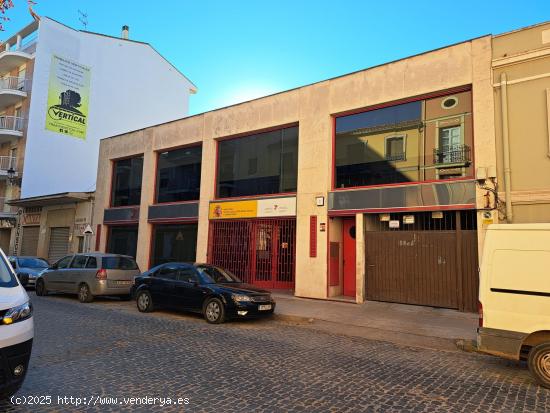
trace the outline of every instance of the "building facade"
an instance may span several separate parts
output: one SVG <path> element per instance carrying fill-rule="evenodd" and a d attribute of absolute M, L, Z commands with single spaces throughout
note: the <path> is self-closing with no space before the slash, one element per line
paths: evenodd
<path fill-rule="evenodd" d="M 96 250 L 133 254 L 142 270 L 167 261 L 192 261 L 209 262 L 226 267 L 246 281 L 268 288 L 292 289 L 296 296 L 361 302 L 367 299 L 435 306 L 470 311 L 476 310 L 478 251 L 482 246 L 484 229 L 496 213 L 496 207 L 476 181 L 477 170 L 496 171 L 491 37 L 487 36 L 270 96 L 101 140 L 93 224 Z"/>
<path fill-rule="evenodd" d="M 493 37 L 493 82 L 495 106 L 495 122 L 498 169 L 499 195 L 501 207 L 500 222 L 521 223 L 550 222 L 550 22 L 537 25 Z"/>
<path fill-rule="evenodd" d="M 129 39 L 129 29 L 125 25 L 120 38 L 73 29 L 46 17 L 41 17 L 2 43 L 0 58 L 0 247 L 5 251 L 16 255 L 21 253 L 20 247 L 27 246 L 25 254 L 55 257 L 57 253 L 50 254 L 49 245 L 63 239 L 65 253 L 78 250 L 78 244 L 73 242 L 72 228 L 75 224 L 69 216 L 77 216 L 81 207 L 75 208 L 73 203 L 82 204 L 81 196 L 90 200 L 89 195 L 76 195 L 76 200 L 71 198 L 75 194 L 87 194 L 95 189 L 100 138 L 187 116 L 189 95 L 196 92 L 196 87 L 149 44 Z M 42 210 L 41 222 L 46 222 L 52 216 L 51 203 L 60 201 L 58 194 L 70 194 L 66 200 L 73 207 L 61 232 L 40 229 L 39 243 L 36 243 L 37 222 L 21 223 L 20 218 L 35 217 Z"/>

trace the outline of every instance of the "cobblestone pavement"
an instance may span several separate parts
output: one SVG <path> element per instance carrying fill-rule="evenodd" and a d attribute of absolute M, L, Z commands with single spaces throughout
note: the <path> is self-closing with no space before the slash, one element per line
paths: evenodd
<path fill-rule="evenodd" d="M 149 314 L 138 313 L 133 304 L 104 299 L 90 304 L 80 304 L 75 298 L 60 296 L 37 297 L 32 294 L 35 311 L 35 340 L 29 373 L 17 396 L 52 396 L 51 405 L 0 405 L 0 411 L 108 411 L 271 412 L 300 411 L 304 412 L 445 411 L 487 412 L 494 411 L 544 411 L 550 409 L 550 392 L 534 384 L 524 366 L 488 356 L 399 346 L 387 343 L 328 334 L 271 320 L 230 322 L 222 325 L 209 325 L 199 317 L 160 312 Z M 179 406 L 124 405 L 123 397 L 148 397 L 188 398 L 190 404 Z M 58 396 L 71 396 L 96 406 L 78 406 L 58 403 Z M 118 405 L 105 405 L 106 400 L 96 397 L 118 397 Z M 33 402 L 47 401 L 35 397 Z"/>

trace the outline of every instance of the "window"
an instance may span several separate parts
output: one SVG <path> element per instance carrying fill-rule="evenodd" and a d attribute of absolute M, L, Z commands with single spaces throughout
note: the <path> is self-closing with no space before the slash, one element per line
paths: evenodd
<path fill-rule="evenodd" d="M 135 258 L 137 249 L 138 229 L 138 225 L 128 225 L 126 226 L 113 226 L 109 227 L 107 248 L 107 252 L 116 254 L 127 255 Z"/>
<path fill-rule="evenodd" d="M 178 278 L 178 280 L 182 281 L 189 282 L 189 283 L 197 281 L 197 278 L 194 269 L 191 267 L 180 267 Z"/>
<path fill-rule="evenodd" d="M 405 160 L 405 136 L 391 136 L 386 138 L 386 143 L 385 156 L 386 160 L 393 161 L 401 161 Z"/>
<path fill-rule="evenodd" d="M 22 108 L 21 106 L 20 106 L 15 108 L 14 117 L 15 115 L 14 122 L 14 129 L 18 131 L 21 131 L 23 128 Z"/>
<path fill-rule="evenodd" d="M 13 273 L 9 268 L 6 261 L 2 258 L 0 258 L 0 288 L 9 288 L 18 286 L 18 283 Z"/>
<path fill-rule="evenodd" d="M 141 200 L 141 192 L 143 165 L 143 156 L 115 161 L 113 167 L 112 200 L 112 207 L 139 205 Z"/>
<path fill-rule="evenodd" d="M 172 265 L 168 265 L 163 267 L 157 272 L 157 277 L 160 278 L 170 280 L 176 280 L 178 275 L 178 268 Z"/>
<path fill-rule="evenodd" d="M 201 166 L 202 147 L 197 146 L 160 153 L 158 157 L 157 188 L 157 203 L 198 200 L 200 196 Z"/>
<path fill-rule="evenodd" d="M 274 131 L 257 134 L 240 138 L 221 141 L 218 144 L 217 196 L 221 198 L 255 195 L 296 192 L 297 180 L 298 127 L 291 127 Z"/>
<path fill-rule="evenodd" d="M 68 268 L 70 263 L 72 259 L 72 256 L 67 256 L 63 258 L 61 258 L 58 262 L 57 260 L 56 268 L 59 269 L 63 269 Z"/>
<path fill-rule="evenodd" d="M 419 168 L 420 158 L 418 142 L 421 136 L 422 122 L 422 101 L 416 101 L 336 118 L 335 153 L 335 187 L 342 188 L 369 185 L 397 183 L 415 181 L 419 180 Z M 407 151 L 405 135 L 410 142 L 411 150 Z M 407 161 L 397 163 L 394 161 Z"/>
<path fill-rule="evenodd" d="M 85 268 L 85 265 L 87 260 L 87 256 L 80 255 L 76 255 L 72 263 L 71 268 L 76 268 L 80 269 L 81 268 Z"/>
<path fill-rule="evenodd" d="M 462 151 L 462 147 L 461 126 L 455 126 L 453 127 L 439 128 L 438 163 L 451 163 L 460 162 L 463 160 Z"/>
<path fill-rule="evenodd" d="M 93 269 L 97 268 L 97 259 L 94 257 L 89 257 L 86 266 L 86 268 L 93 268 Z"/>
<path fill-rule="evenodd" d="M 112 257 L 102 257 L 102 269 L 123 270 L 137 270 L 138 268 L 137 263 L 133 259 L 126 257 L 119 257 L 116 256 Z"/>
<path fill-rule="evenodd" d="M 26 66 L 24 65 L 20 67 L 18 73 L 18 80 L 17 89 L 19 90 L 23 90 L 25 89 L 26 77 Z"/>
<path fill-rule="evenodd" d="M 195 262 L 196 256 L 197 224 L 173 224 L 171 225 L 156 225 L 153 232 L 154 242 L 153 240 L 152 263 L 152 267 L 163 263 L 172 262 Z"/>

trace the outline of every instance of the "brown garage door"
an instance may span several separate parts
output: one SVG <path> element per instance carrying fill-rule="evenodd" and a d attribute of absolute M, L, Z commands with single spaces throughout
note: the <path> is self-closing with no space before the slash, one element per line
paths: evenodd
<path fill-rule="evenodd" d="M 366 295 L 368 300 L 382 301 L 432 306 L 472 311 L 476 311 L 478 285 L 477 276 L 477 232 L 471 228 L 475 225 L 475 213 L 469 211 L 457 212 L 444 212 L 443 218 L 433 218 L 431 213 L 414 213 L 414 224 L 403 224 L 403 214 L 392 214 L 391 220 L 400 222 L 400 228 L 389 228 L 388 222 L 377 221 L 378 216 L 367 219 L 366 246 Z"/>
<path fill-rule="evenodd" d="M 70 227 L 52 227 L 50 230 L 50 237 L 48 255 L 48 260 L 52 263 L 56 261 L 66 255 L 68 251 L 69 237 Z"/>
<path fill-rule="evenodd" d="M 38 226 L 23 226 L 21 249 L 21 256 L 37 256 L 37 251 L 39 235 L 39 231 L 40 227 Z"/>

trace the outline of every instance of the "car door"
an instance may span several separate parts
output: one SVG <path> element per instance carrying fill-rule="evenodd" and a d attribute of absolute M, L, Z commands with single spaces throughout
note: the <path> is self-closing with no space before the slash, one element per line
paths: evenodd
<path fill-rule="evenodd" d="M 84 279 L 83 275 L 88 257 L 84 255 L 75 255 L 69 267 L 60 273 L 59 277 L 60 281 L 63 286 L 63 291 L 72 293 L 76 293 L 78 286 Z"/>
<path fill-rule="evenodd" d="M 178 307 L 195 311 L 201 311 L 204 298 L 206 293 L 199 283 L 198 273 L 192 265 L 179 265 L 177 279 L 175 283 L 174 294 L 174 301 Z"/>
<path fill-rule="evenodd" d="M 63 291 L 63 285 L 61 281 L 61 277 L 64 272 L 68 271 L 69 266 L 72 260 L 73 256 L 69 255 L 62 258 L 55 263 L 47 270 L 43 276 L 45 286 L 47 290 L 59 291 Z"/>
<path fill-rule="evenodd" d="M 154 302 L 164 306 L 174 307 L 173 293 L 172 293 L 177 276 L 177 265 L 173 264 L 166 264 L 159 268 L 152 278 L 150 286 L 150 290 L 153 301 Z"/>

